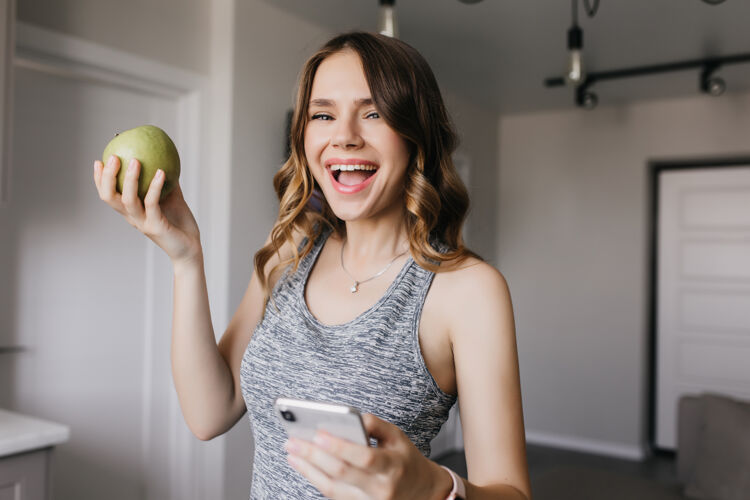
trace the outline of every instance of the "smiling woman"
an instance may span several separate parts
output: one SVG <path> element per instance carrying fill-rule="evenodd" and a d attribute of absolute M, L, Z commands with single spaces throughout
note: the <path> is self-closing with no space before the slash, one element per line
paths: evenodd
<path fill-rule="evenodd" d="M 432 71 L 422 56 L 413 48 L 399 40 L 380 35 L 351 34 L 335 38 L 309 59 L 302 72 L 290 134 L 291 156 L 273 180 L 281 203 L 278 220 L 271 234 L 271 241 L 256 254 L 255 266 L 268 297 L 270 291 L 264 270 L 267 262 L 285 242 L 290 241 L 293 229 L 301 230 L 308 237 L 307 248 L 290 260 L 276 263 L 279 270 L 294 261 L 294 266 L 312 247 L 311 241 L 327 225 L 343 235 L 345 218 L 331 210 L 332 197 L 326 195 L 321 214 L 325 224 L 315 224 L 319 216 L 306 205 L 316 187 L 324 192 L 334 186 L 349 192 L 358 192 L 361 184 L 350 188 L 341 183 L 322 182 L 306 148 L 316 148 L 315 140 L 325 142 L 331 133 L 348 134 L 353 141 L 368 141 L 367 133 L 381 133 L 377 140 L 395 142 L 390 147 L 405 147 L 409 168 L 402 185 L 406 203 L 405 221 L 411 249 L 419 263 L 430 270 L 438 270 L 435 262 L 460 261 L 473 254 L 463 246 L 460 230 L 470 204 L 466 189 L 457 174 L 451 159 L 457 140 Z M 346 103 L 340 87 L 342 75 L 357 83 Z M 449 252 L 440 253 L 429 242 L 434 236 L 448 244 Z M 374 162 L 349 155 L 346 166 Z M 355 108 L 359 119 L 350 123 L 350 115 L 336 117 L 336 113 L 353 113 L 344 106 Z M 347 144 L 344 149 L 357 148 L 357 144 Z M 398 183 L 392 178 L 382 182 Z M 334 125 L 320 122 L 339 122 Z"/>
<path fill-rule="evenodd" d="M 393 498 L 455 498 L 457 494 L 474 498 L 530 498 L 513 319 L 507 287 L 502 276 L 464 246 L 460 229 L 468 208 L 468 197 L 450 158 L 457 141 L 431 69 L 417 51 L 397 39 L 363 33 L 349 33 L 330 40 L 303 68 L 290 135 L 291 156 L 273 180 L 280 200 L 279 215 L 266 245 L 255 255 L 255 294 L 263 290 L 265 309 L 241 359 L 240 382 L 256 438 L 252 497 L 287 495 L 291 497 L 376 498 L 387 490 Z M 368 434 L 379 442 L 377 448 L 354 445 L 321 433 L 313 443 L 286 438 L 272 411 L 272 401 L 280 395 L 347 404 L 366 412 L 364 422 Z M 459 392 L 470 481 L 465 482 L 428 460 L 429 444 L 447 418 Z M 315 191 L 322 193 L 321 205 L 309 203 Z M 290 464 L 299 474 L 286 470 Z"/>
<path fill-rule="evenodd" d="M 247 410 L 252 426 L 255 445 L 251 498 L 530 499 L 515 331 L 509 291 L 502 275 L 465 247 L 460 232 L 470 202 L 450 157 L 457 142 L 434 75 L 420 53 L 403 42 L 380 35 L 357 32 L 336 36 L 308 60 L 303 69 L 290 131 L 290 157 L 273 179 L 280 202 L 278 217 L 264 247 L 255 254 L 255 271 L 239 306 L 217 346 L 210 318 L 200 233 L 179 186 L 160 203 L 163 178 L 153 180 L 142 204 L 136 193 L 140 164 L 128 168 L 121 197 L 114 189 L 118 161 L 95 162 L 94 179 L 101 197 L 168 253 L 173 263 L 175 289 L 172 340 L 172 372 L 183 415 L 192 432 L 204 441 L 229 431 Z M 340 404 L 358 409 L 372 446 L 352 443 L 321 431 L 310 441 L 287 438 L 273 406 L 279 397 Z M 428 459 L 431 443 L 458 400 L 469 476 L 465 480 Z"/>

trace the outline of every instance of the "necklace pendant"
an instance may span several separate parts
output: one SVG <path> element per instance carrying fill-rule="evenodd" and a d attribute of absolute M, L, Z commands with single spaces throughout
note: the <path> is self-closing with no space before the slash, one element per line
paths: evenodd
<path fill-rule="evenodd" d="M 354 293 L 358 291 L 358 282 L 354 282 L 356 283 L 351 286 L 350 291 L 352 293 Z"/>

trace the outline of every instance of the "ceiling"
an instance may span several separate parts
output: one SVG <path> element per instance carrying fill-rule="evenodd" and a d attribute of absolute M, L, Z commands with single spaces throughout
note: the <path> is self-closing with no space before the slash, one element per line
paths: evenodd
<path fill-rule="evenodd" d="M 396 0 L 400 38 L 417 48 L 430 63 L 442 87 L 502 113 L 516 113 L 574 107 L 571 87 L 547 88 L 543 85 L 544 78 L 561 75 L 566 63 L 567 30 L 571 23 L 571 0 L 487 0 L 471 5 L 454 0 Z M 715 56 L 750 53 L 750 0 L 728 0 L 718 5 L 709 5 L 700 0 L 601 0 L 598 12 L 590 19 L 579 5 L 579 24 L 584 32 L 584 62 L 589 72 L 665 63 Z M 375 31 L 378 11 L 378 0 L 264 0 L 270 4 L 336 32 L 358 29 Z M 595 87 L 600 106 L 646 99 L 698 95 L 698 69 L 679 72 L 600 82 Z M 717 74 L 726 80 L 728 92 L 750 90 L 750 63 L 724 66 Z"/>

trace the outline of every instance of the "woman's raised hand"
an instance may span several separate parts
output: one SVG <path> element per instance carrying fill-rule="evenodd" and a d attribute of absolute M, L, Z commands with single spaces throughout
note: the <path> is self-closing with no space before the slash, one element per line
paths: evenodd
<path fill-rule="evenodd" d="M 184 199 L 178 183 L 174 189 L 160 204 L 159 200 L 165 177 L 162 171 L 153 177 L 143 203 L 138 196 L 138 179 L 140 172 L 140 164 L 136 159 L 132 160 L 126 173 L 121 195 L 115 189 L 117 173 L 121 167 L 119 157 L 111 156 L 105 166 L 100 160 L 94 162 L 94 181 L 100 198 L 122 215 L 129 223 L 148 237 L 168 254 L 173 264 L 194 259 L 202 255 L 199 229 L 195 219 Z"/>

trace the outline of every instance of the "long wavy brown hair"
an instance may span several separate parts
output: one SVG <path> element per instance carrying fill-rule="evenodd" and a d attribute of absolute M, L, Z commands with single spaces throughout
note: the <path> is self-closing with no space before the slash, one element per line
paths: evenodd
<path fill-rule="evenodd" d="M 317 203 L 311 203 L 311 198 L 320 192 L 308 166 L 304 148 L 304 138 L 313 79 L 321 62 L 331 55 L 349 49 L 359 55 L 376 109 L 389 126 L 405 139 L 410 149 L 410 160 L 406 173 L 404 192 L 406 223 L 411 255 L 420 266 L 436 272 L 459 263 L 470 256 L 479 257 L 463 245 L 462 226 L 469 207 L 468 194 L 454 167 L 451 156 L 457 145 L 457 137 L 447 112 L 436 80 L 427 62 L 413 47 L 397 39 L 364 32 L 352 32 L 337 36 L 329 41 L 305 63 L 301 72 L 290 130 L 290 156 L 274 177 L 274 186 L 280 201 L 278 217 L 271 232 L 270 241 L 255 254 L 254 266 L 265 293 L 265 302 L 270 298 L 270 275 L 292 264 L 295 272 L 300 261 L 311 249 L 316 238 L 328 227 L 344 237 L 345 225 L 334 213 L 321 194 Z M 293 255 L 277 263 L 272 269 L 266 270 L 267 263 L 286 243 L 292 243 Z M 307 243 L 299 250 L 292 242 L 295 231 L 307 235 Z M 441 242 L 447 249 L 437 249 L 436 242 Z"/>

